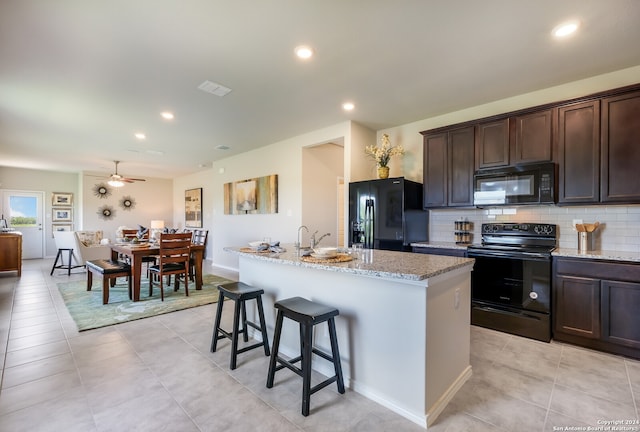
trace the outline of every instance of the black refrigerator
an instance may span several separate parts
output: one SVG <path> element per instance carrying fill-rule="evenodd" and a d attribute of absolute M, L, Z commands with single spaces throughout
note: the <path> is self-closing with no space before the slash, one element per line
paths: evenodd
<path fill-rule="evenodd" d="M 399 177 L 393 178 L 349 183 L 349 247 L 355 243 L 363 243 L 365 248 L 404 251 L 411 251 L 410 243 L 428 240 L 428 212 L 423 209 L 423 188 L 422 184 Z"/>

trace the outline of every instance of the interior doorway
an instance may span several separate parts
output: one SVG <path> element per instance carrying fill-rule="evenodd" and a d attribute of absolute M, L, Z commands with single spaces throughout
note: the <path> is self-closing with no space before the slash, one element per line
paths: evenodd
<path fill-rule="evenodd" d="M 341 203 L 339 197 L 340 189 L 339 184 L 344 182 L 344 147 L 341 139 L 334 142 L 324 143 L 303 148 L 302 155 L 302 205 L 301 218 L 302 224 L 307 226 L 311 234 L 317 231 L 316 237 L 328 234 L 321 242 L 320 246 L 340 246 L 344 244 L 344 229 L 340 229 L 344 221 L 344 202 Z M 302 243 L 308 243 L 306 237 Z"/>

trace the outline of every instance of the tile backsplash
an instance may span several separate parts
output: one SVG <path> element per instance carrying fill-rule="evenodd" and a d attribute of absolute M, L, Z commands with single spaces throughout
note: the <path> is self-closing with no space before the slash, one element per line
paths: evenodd
<path fill-rule="evenodd" d="M 577 233 L 574 227 L 574 220 L 580 220 L 584 223 L 593 223 L 599 220 L 600 224 L 594 235 L 596 250 L 613 251 L 640 252 L 640 205 L 625 206 L 621 205 L 600 205 L 598 206 L 572 206 L 568 207 L 552 206 L 534 206 L 504 207 L 492 209 L 452 209 L 430 210 L 429 240 L 433 242 L 454 242 L 455 221 L 466 219 L 472 223 L 472 231 L 471 242 L 481 243 L 481 224 L 495 222 L 514 222 L 549 223 L 558 225 L 558 246 L 562 248 L 577 248 Z"/>

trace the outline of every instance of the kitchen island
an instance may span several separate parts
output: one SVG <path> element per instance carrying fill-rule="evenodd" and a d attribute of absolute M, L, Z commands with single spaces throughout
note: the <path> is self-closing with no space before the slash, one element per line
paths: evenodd
<path fill-rule="evenodd" d="M 287 245 L 284 253 L 256 253 L 245 248 L 229 247 L 224 250 L 239 255 L 239 279 L 243 282 L 264 289 L 263 301 L 269 335 L 273 335 L 276 312 L 272 305 L 279 299 L 298 296 L 336 307 L 341 311 L 336 321 L 345 385 L 424 427 L 432 423 L 471 374 L 469 359 L 470 343 L 470 274 L 474 259 L 376 250 L 366 250 L 348 262 L 330 263 L 306 262 L 293 247 Z M 280 352 L 292 357 L 299 354 L 298 328 L 294 323 L 285 321 L 280 346 Z M 315 335 L 315 345 L 329 352 L 329 338 L 324 326 L 318 326 Z M 332 375 L 331 364 L 314 355 L 313 368 L 326 375 Z M 248 315 L 255 316 L 255 310 L 248 310 Z"/>

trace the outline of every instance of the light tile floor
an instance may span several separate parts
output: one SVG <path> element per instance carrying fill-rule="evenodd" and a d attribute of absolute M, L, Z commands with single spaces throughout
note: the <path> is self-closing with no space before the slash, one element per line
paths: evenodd
<path fill-rule="evenodd" d="M 79 268 L 69 277 L 61 271 L 49 277 L 52 260 L 29 260 L 24 262 L 23 275 L 18 279 L 14 273 L 0 273 L 0 358 L 4 360 L 0 393 L 0 431 L 271 431 L 419 431 L 423 429 L 385 408 L 350 390 L 342 396 L 331 385 L 312 396 L 311 416 L 305 418 L 300 414 L 301 380 L 288 370 L 278 372 L 273 390 L 264 388 L 268 361 L 259 349 L 240 355 L 237 370 L 229 371 L 229 342 L 221 339 L 218 352 L 210 354 L 209 349 L 215 306 L 210 305 L 100 329 L 79 333 L 66 310 L 56 287 L 56 282 L 86 278 Z M 640 405 L 640 362 L 558 343 L 547 344 L 472 326 L 472 357 L 473 375 L 429 430 L 438 432 L 481 431 L 555 431 L 570 427 L 603 426 L 602 421 L 638 421 Z M 640 424 L 630 424 L 626 430 L 640 431 Z M 225 308 L 225 323 L 230 324 L 230 308 Z M 208 267 L 207 272 L 223 273 Z"/>

